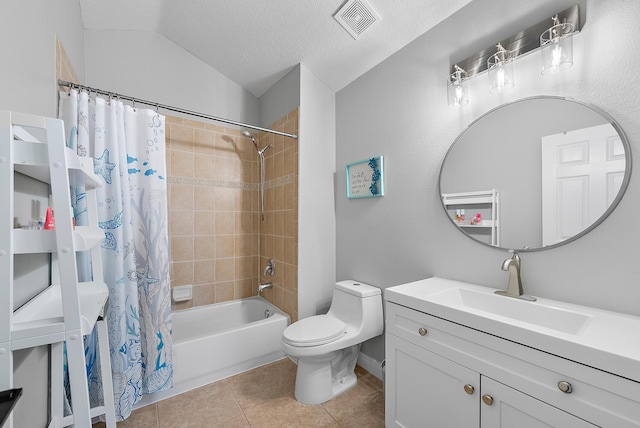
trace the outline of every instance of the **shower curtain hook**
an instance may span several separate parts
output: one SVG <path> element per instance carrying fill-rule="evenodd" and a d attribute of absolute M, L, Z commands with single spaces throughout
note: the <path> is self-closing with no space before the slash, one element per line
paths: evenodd
<path fill-rule="evenodd" d="M 136 111 L 135 106 L 136 101 L 135 98 L 132 98 L 132 108 L 134 112 Z"/>

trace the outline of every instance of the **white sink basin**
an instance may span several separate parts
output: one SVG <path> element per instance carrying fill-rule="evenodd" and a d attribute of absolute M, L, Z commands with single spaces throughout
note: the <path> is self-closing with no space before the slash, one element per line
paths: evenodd
<path fill-rule="evenodd" d="M 440 304 L 455 307 L 462 307 L 485 312 L 490 316 L 499 316 L 574 335 L 579 334 L 588 324 L 593 316 L 584 313 L 560 308 L 550 305 L 548 301 L 526 301 L 494 294 L 488 289 L 484 292 L 456 287 L 430 296 L 430 300 Z"/>
<path fill-rule="evenodd" d="M 477 330 L 594 367 L 640 382 L 640 341 L 637 336 L 640 331 L 640 317 L 597 309 L 538 297 L 534 302 L 494 294 L 495 289 L 457 281 L 434 277 L 385 289 L 384 295 L 386 301 L 404 306 Z"/>

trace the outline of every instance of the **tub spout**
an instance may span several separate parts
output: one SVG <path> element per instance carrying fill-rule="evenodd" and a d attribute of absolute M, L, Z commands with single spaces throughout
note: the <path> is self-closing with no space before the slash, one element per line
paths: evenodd
<path fill-rule="evenodd" d="M 260 294 L 264 289 L 273 288 L 273 284 L 270 282 L 269 283 L 259 284 L 258 289 L 258 293 Z"/>

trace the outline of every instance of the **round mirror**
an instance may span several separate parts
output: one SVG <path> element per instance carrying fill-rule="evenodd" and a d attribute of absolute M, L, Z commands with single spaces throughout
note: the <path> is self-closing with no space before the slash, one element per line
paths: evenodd
<path fill-rule="evenodd" d="M 555 97 L 537 97 L 520 100 L 493 109 L 469 125 L 455 140 L 444 159 L 440 173 L 439 184 L 443 206 L 450 219 L 468 236 L 480 242 L 500 248 L 533 251 L 557 246 L 574 240 L 590 231 L 603 221 L 619 202 L 627 186 L 631 172 L 630 147 L 622 130 L 607 114 L 592 106 L 570 99 Z"/>

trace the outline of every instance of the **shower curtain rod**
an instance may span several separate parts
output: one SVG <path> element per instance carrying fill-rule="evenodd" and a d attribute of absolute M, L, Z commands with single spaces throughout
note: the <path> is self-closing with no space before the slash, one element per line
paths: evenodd
<path fill-rule="evenodd" d="M 118 98 L 130 101 L 134 104 L 139 103 L 151 106 L 155 106 L 156 110 L 161 109 L 184 114 L 237 126 L 263 132 L 275 134 L 295 139 L 298 138 L 296 134 L 292 134 L 247 124 L 227 119 L 188 110 L 175 107 L 154 102 L 132 97 L 79 84 L 62 80 L 58 80 L 58 85 L 62 87 L 67 87 L 74 89 L 85 90 L 89 92 L 93 92 L 114 98 Z"/>

